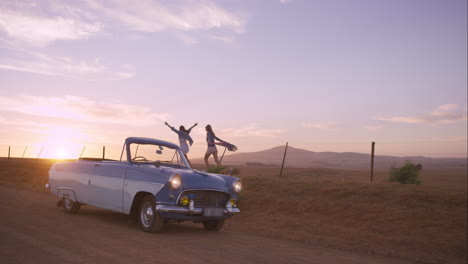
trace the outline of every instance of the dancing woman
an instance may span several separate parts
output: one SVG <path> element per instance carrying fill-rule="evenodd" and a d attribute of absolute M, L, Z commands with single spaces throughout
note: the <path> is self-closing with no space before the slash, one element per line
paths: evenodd
<path fill-rule="evenodd" d="M 197 122 L 191 127 L 188 129 L 184 129 L 186 128 L 182 125 L 180 126 L 178 130 L 171 126 L 166 122 L 165 121 L 165 125 L 166 125 L 173 131 L 177 134 L 179 139 L 180 147 L 185 157 L 191 166 L 190 162 L 188 158 L 187 154 L 189 151 L 189 146 L 186 141 L 189 141 L 190 147 L 193 143 L 193 139 L 189 135 L 192 129 L 196 126 L 197 126 Z"/>

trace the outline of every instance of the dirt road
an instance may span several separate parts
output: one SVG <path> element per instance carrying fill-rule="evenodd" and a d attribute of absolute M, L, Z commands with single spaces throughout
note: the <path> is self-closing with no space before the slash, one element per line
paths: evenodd
<path fill-rule="evenodd" d="M 57 199 L 51 194 L 29 191 L 0 185 L 0 263 L 7 263 L 322 263 L 384 263 L 411 263 L 406 261 L 382 256 L 365 255 L 286 240 L 274 239 L 251 234 L 239 233 L 229 228 L 223 229 L 219 232 L 207 232 L 199 225 L 187 223 L 169 224 L 163 234 L 150 234 L 140 231 L 135 223 L 129 222 L 128 216 L 84 205 L 78 215 L 66 215 L 62 209 L 56 207 Z"/>

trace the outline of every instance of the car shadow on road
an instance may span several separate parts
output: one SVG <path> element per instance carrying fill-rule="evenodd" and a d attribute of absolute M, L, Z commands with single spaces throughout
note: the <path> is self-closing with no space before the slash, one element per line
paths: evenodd
<path fill-rule="evenodd" d="M 80 210 L 76 216 L 82 218 L 85 222 L 85 219 L 92 221 L 98 220 L 100 224 L 104 224 L 110 226 L 127 229 L 132 229 L 136 232 L 141 231 L 136 217 L 132 217 L 121 213 L 115 212 L 86 205 L 87 206 L 82 206 Z M 177 235 L 181 235 L 183 234 L 188 235 L 195 234 L 197 235 L 204 234 L 212 236 L 213 235 L 221 234 L 223 231 L 218 232 L 214 232 L 206 231 L 203 227 L 201 223 L 183 222 L 170 222 L 166 224 L 163 233 L 168 233 Z"/>

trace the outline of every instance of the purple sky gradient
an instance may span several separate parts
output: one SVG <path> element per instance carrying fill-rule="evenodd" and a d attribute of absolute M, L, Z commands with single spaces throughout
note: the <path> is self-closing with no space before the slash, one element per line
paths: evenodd
<path fill-rule="evenodd" d="M 431 156 L 436 157 L 467 157 L 467 2 L 462 0 L 440 1 L 327 0 L 319 1 L 199 1 L 90 1 L 81 2 L 67 1 L 1 1 L 0 6 L 0 114 L 0 155 L 7 145 L 44 144 L 57 131 L 81 131 L 65 140 L 89 145 L 120 144 L 127 136 L 143 136 L 159 138 L 177 142 L 177 136 L 163 125 L 164 120 L 175 126 L 201 124 L 193 133 L 195 143 L 190 154 L 199 158 L 206 149 L 203 127 L 210 123 L 219 137 L 238 145 L 240 151 L 257 151 L 281 145 L 288 141 L 290 145 L 314 151 L 369 152 L 371 141 L 376 141 L 378 154 Z M 71 116 L 56 116 L 50 113 L 36 114 L 47 106 Z"/>

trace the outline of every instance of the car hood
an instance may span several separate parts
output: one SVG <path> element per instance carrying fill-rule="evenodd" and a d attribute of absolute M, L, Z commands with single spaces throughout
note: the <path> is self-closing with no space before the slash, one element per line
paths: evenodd
<path fill-rule="evenodd" d="M 219 175 L 194 170 L 189 172 L 180 173 L 182 182 L 183 189 L 215 189 L 220 191 L 229 192 L 229 188 L 230 184 L 225 178 Z"/>
<path fill-rule="evenodd" d="M 238 178 L 225 175 L 215 174 L 205 172 L 192 169 L 185 169 L 162 167 L 158 168 L 153 166 L 147 166 L 145 169 L 150 171 L 155 170 L 159 170 L 156 174 L 165 175 L 168 181 L 170 177 L 177 174 L 181 176 L 182 188 L 184 190 L 190 189 L 211 190 L 217 190 L 229 193 L 232 193 L 232 186 L 233 182 L 239 180 Z M 151 177 L 150 179 L 154 181 L 156 178 Z"/>

